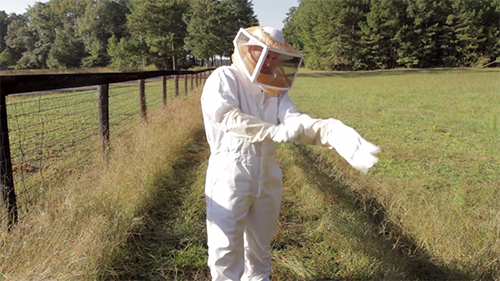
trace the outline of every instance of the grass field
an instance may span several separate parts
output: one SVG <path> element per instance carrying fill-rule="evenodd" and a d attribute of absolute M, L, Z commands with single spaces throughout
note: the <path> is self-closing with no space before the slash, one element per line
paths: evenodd
<path fill-rule="evenodd" d="M 428 254 L 432 262 L 456 272 L 462 272 L 474 278 L 485 276 L 500 276 L 500 204 L 498 199 L 500 194 L 500 155 L 498 151 L 500 144 L 498 119 L 500 111 L 500 72 L 496 70 L 444 70 L 420 70 L 338 73 L 302 73 L 291 95 L 300 109 L 318 117 L 334 117 L 357 129 L 365 138 L 381 147 L 380 161 L 366 177 L 356 173 L 331 153 L 322 149 L 312 148 L 312 152 L 325 170 L 337 175 L 352 190 L 364 198 L 375 200 L 385 219 L 403 235 Z"/>
<path fill-rule="evenodd" d="M 284 193 L 279 228 L 272 245 L 273 280 L 497 280 L 500 275 L 500 204 L 499 147 L 500 70 L 437 69 L 360 72 L 333 72 L 301 71 L 290 95 L 300 110 L 318 118 L 336 118 L 353 127 L 368 140 L 381 147 L 380 160 L 365 176 L 353 169 L 333 151 L 320 147 L 285 144 L 278 146 L 278 161 L 284 172 Z M 203 186 L 208 153 L 201 120 L 198 89 L 187 98 L 173 100 L 166 109 L 153 109 L 148 125 L 135 127 L 125 139 L 117 139 L 110 159 L 94 159 L 99 165 L 85 173 L 68 175 L 10 234 L 0 232 L 0 273 L 4 280 L 68 279 L 79 280 L 207 280 Z"/>

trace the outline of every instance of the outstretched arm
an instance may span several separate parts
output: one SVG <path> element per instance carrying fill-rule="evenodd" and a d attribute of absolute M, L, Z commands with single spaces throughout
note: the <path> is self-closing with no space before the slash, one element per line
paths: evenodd
<path fill-rule="evenodd" d="M 296 141 L 305 144 L 310 144 L 326 146 L 331 149 L 335 149 L 345 160 L 355 168 L 364 173 L 375 164 L 379 159 L 374 155 L 380 151 L 380 148 L 373 144 L 368 142 L 363 138 L 352 128 L 346 125 L 340 121 L 332 118 L 328 119 L 315 119 L 306 114 L 299 113 L 286 92 L 280 99 L 279 116 L 280 122 L 296 127 L 303 126 L 303 132 L 297 136 Z"/>

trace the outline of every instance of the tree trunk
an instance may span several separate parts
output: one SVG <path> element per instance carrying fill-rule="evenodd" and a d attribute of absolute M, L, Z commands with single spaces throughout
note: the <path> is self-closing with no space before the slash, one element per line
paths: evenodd
<path fill-rule="evenodd" d="M 176 56 L 174 55 L 172 55 L 172 64 L 173 70 L 177 70 Z M 175 50 L 175 46 L 173 42 L 172 43 L 172 51 L 174 54 Z"/>
<path fill-rule="evenodd" d="M 163 56 L 164 69 L 167 70 L 171 69 L 169 68 L 170 66 L 169 61 L 167 56 Z"/>

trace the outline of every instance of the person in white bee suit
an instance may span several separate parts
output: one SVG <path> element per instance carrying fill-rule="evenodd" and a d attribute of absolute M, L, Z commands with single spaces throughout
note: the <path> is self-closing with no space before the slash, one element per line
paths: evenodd
<path fill-rule="evenodd" d="M 321 145 L 334 149 L 354 167 L 365 173 L 379 159 L 374 155 L 379 152 L 379 148 L 363 139 L 355 130 L 336 119 L 315 119 L 298 111 L 289 96 L 288 91 L 292 86 L 303 56 L 287 43 L 279 30 L 269 27 L 256 26 L 245 29 L 240 29 L 234 40 L 235 51 L 232 57 L 233 65 L 217 68 L 208 78 L 203 89 L 201 101 L 205 130 L 211 153 L 207 171 L 205 190 L 208 243 L 208 263 L 213 280 L 268 280 L 271 273 L 270 244 L 277 227 L 282 193 L 282 173 L 275 160 L 275 143 L 290 142 Z"/>

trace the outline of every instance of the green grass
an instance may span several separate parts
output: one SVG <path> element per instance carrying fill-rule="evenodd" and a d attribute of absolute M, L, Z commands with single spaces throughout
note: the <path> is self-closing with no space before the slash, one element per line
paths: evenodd
<path fill-rule="evenodd" d="M 460 70 L 452 71 L 437 70 L 420 72 L 410 71 L 375 73 L 337 73 L 303 72 L 291 94 L 298 107 L 316 117 L 335 117 L 354 127 L 368 139 L 381 146 L 380 162 L 365 176 L 354 170 L 334 152 L 324 148 L 289 145 L 280 145 L 277 152 L 280 166 L 284 169 L 284 194 L 279 228 L 272 244 L 273 280 L 464 280 L 491 279 L 498 274 L 497 256 L 498 234 L 498 210 L 494 196 L 498 185 L 498 177 L 483 167 L 499 165 L 488 145 L 482 146 L 483 151 L 471 151 L 457 146 L 462 142 L 480 148 L 484 135 L 462 129 L 462 139 L 455 141 L 455 147 L 443 142 L 458 132 L 444 131 L 443 120 L 451 124 L 472 122 L 471 115 L 489 119 L 494 115 L 494 107 L 487 100 L 496 94 L 495 82 L 498 72 Z M 190 192 L 176 208 L 176 215 L 183 218 L 169 223 L 171 233 L 190 233 L 189 247 L 173 250 L 169 254 L 154 252 L 155 260 L 163 261 L 162 271 L 172 273 L 167 280 L 206 280 L 205 256 L 200 261 L 200 255 L 206 254 L 203 232 L 203 185 L 205 164 L 198 166 L 193 185 L 185 186 Z M 453 81 L 460 80 L 468 86 L 467 79 L 485 87 L 476 91 L 485 92 L 484 111 L 481 116 L 462 108 L 456 111 L 455 107 L 470 106 L 468 94 L 454 95 Z M 489 155 L 491 163 L 466 159 L 468 153 Z M 474 197 L 460 197 L 460 191 L 472 188 L 485 192 Z M 473 212 L 477 214 L 491 212 L 492 216 L 466 219 Z M 449 105 L 449 99 L 454 96 L 455 106 Z M 406 86 L 410 81 L 421 86 Z M 437 114 L 446 109 L 446 117 Z M 496 133 L 483 130 L 490 137 Z M 439 152 L 439 147 L 449 148 Z M 468 167 L 484 168 L 475 170 Z M 187 230 L 189 224 L 195 225 Z"/>
<path fill-rule="evenodd" d="M 393 71 L 338 73 L 316 72 L 302 73 L 291 94 L 299 109 L 317 117 L 331 117 L 339 119 L 358 130 L 365 138 L 381 147 L 380 161 L 366 177 L 353 171 L 333 153 L 323 149 L 313 148 L 314 153 L 325 168 L 339 177 L 353 190 L 368 198 L 374 197 L 382 207 L 390 222 L 394 224 L 417 245 L 429 254 L 434 262 L 457 271 L 467 273 L 476 278 L 499 275 L 500 233 L 499 173 L 500 157 L 498 153 L 500 130 L 497 123 L 500 97 L 499 70 L 452 70 Z"/>
<path fill-rule="evenodd" d="M 284 192 L 279 227 L 272 244 L 272 280 L 493 280 L 500 275 L 499 261 L 500 249 L 499 157 L 498 152 L 500 131 L 498 127 L 500 70 L 455 69 L 451 70 L 415 70 L 358 72 L 317 72 L 302 70 L 290 95 L 300 110 L 318 118 L 336 118 L 353 127 L 367 139 L 381 147 L 380 160 L 366 176 L 353 169 L 333 151 L 320 147 L 286 144 L 278 146 L 277 156 L 284 173 Z M 12 233 L 0 235 L 0 272 L 6 280 L 62 279 L 81 280 L 209 280 L 207 266 L 203 187 L 209 149 L 204 138 L 197 92 L 193 98 L 171 100 L 167 112 L 159 107 L 151 111 L 151 120 L 147 126 L 133 127 L 128 133 L 113 137 L 114 148 L 106 161 L 95 159 L 99 165 L 85 172 L 72 172 L 56 185 Z"/>

